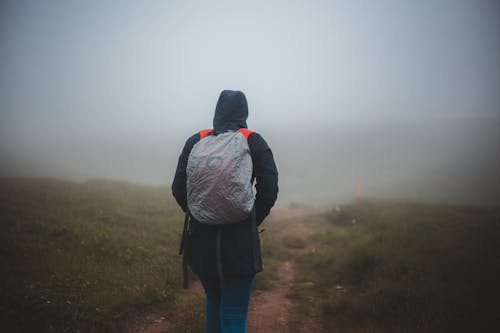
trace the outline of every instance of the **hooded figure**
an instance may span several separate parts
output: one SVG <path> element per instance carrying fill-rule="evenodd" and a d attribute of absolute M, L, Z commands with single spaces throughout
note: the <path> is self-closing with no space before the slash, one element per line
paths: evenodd
<path fill-rule="evenodd" d="M 269 213 L 276 200 L 278 192 L 278 173 L 272 152 L 264 139 L 258 133 L 254 132 L 248 138 L 248 143 L 250 150 L 253 166 L 253 172 L 252 181 L 255 181 L 255 187 L 256 191 L 255 204 L 256 224 L 260 225 L 264 219 Z M 213 120 L 213 130 L 218 133 L 230 130 L 236 130 L 240 128 L 247 128 L 248 108 L 246 96 L 240 91 L 223 90 L 220 95 L 216 107 L 215 114 Z M 200 139 L 200 133 L 196 133 L 188 139 L 179 158 L 177 167 L 172 187 L 172 192 L 177 202 L 186 213 L 187 210 L 186 175 L 186 168 L 188 159 L 192 148 Z"/>
<path fill-rule="evenodd" d="M 276 200 L 278 192 L 278 174 L 272 152 L 264 139 L 256 131 L 248 136 L 248 142 L 253 168 L 252 181 L 256 189 L 254 208 L 249 217 L 242 222 L 218 226 L 204 225 L 191 218 L 190 232 L 184 248 L 188 264 L 193 272 L 199 277 L 205 289 L 207 296 L 207 332 L 219 332 L 222 325 L 234 323 L 234 314 L 229 313 L 230 318 L 226 318 L 224 313 L 220 313 L 220 304 L 230 305 L 228 299 L 235 299 L 243 305 L 244 310 L 241 315 L 246 319 L 246 314 L 251 287 L 254 275 L 262 270 L 262 261 L 258 227 L 269 213 Z M 233 131 L 243 128 L 247 128 L 248 107 L 245 95 L 240 91 L 225 90 L 220 94 L 216 107 L 213 123 L 213 129 L 216 134 L 228 131 Z M 188 139 L 179 158 L 177 168 L 172 186 L 172 192 L 176 200 L 183 210 L 187 212 L 186 168 L 191 150 L 200 139 L 201 133 L 196 133 Z M 224 287 L 220 286 L 220 279 L 224 279 Z M 242 281 L 251 282 L 242 284 Z"/>
<path fill-rule="evenodd" d="M 247 128 L 246 121 L 248 117 L 248 107 L 245 95 L 239 91 L 224 90 L 219 96 L 213 121 L 213 129 L 217 132 L 223 132 L 229 130 L 236 130 L 240 128 Z"/>

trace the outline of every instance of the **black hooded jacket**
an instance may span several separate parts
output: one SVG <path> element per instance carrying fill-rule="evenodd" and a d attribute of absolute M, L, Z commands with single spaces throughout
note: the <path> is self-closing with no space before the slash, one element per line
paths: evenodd
<path fill-rule="evenodd" d="M 188 261 L 192 270 L 200 276 L 217 277 L 216 244 L 217 230 L 221 230 L 221 250 L 222 268 L 224 275 L 231 276 L 252 275 L 262 270 L 262 264 L 259 235 L 257 228 L 269 213 L 276 200 L 278 192 L 278 173 L 271 150 L 262 136 L 255 132 L 247 138 L 253 165 L 253 176 L 256 192 L 254 210 L 248 219 L 240 223 L 215 227 L 206 225 L 193 221 L 189 238 L 185 250 L 188 254 Z M 248 107 L 245 95 L 239 91 L 224 90 L 218 99 L 213 122 L 213 130 L 218 133 L 241 128 L 247 128 Z M 200 139 L 200 134 L 196 133 L 188 139 L 179 158 L 176 172 L 172 187 L 172 192 L 176 200 L 183 210 L 187 211 L 186 174 L 186 168 L 191 149 Z"/>

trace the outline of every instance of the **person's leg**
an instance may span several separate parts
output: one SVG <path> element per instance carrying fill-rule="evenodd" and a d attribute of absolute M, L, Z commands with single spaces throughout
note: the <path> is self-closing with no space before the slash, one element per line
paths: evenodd
<path fill-rule="evenodd" d="M 221 315 L 222 333 L 244 333 L 246 329 L 246 321 L 250 297 L 251 291 L 253 284 L 254 276 L 249 276 L 247 277 L 225 277 L 224 282 L 224 289 L 222 290 L 221 305 Z"/>
<path fill-rule="evenodd" d="M 221 299 L 220 284 L 218 279 L 208 279 L 200 277 L 200 280 L 205 290 L 206 298 L 206 333 L 221 333 L 221 316 L 220 312 L 221 304 Z"/>

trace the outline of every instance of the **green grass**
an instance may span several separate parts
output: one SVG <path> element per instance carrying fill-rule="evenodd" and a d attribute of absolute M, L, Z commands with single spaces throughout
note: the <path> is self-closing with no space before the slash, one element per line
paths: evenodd
<path fill-rule="evenodd" d="M 204 330 L 204 297 L 182 292 L 181 257 L 177 255 L 183 220 L 182 212 L 174 201 L 168 188 L 158 188 L 114 181 L 92 181 L 80 183 L 48 179 L 16 179 L 0 178 L 0 258 L 1 262 L 0 323 L 3 331 L 22 332 L 100 332 L 120 331 L 121 317 L 140 313 L 149 308 L 177 311 L 177 332 L 199 332 Z M 256 276 L 255 289 L 269 290 L 275 286 L 277 264 L 287 255 L 272 231 L 261 233 L 265 270 Z"/>
<path fill-rule="evenodd" d="M 317 251 L 307 253 L 297 258 L 298 272 L 297 281 L 312 281 L 313 290 L 295 288 L 290 296 L 296 300 L 296 313 L 300 312 L 308 298 L 314 293 L 318 298 L 325 331 L 359 332 L 468 332 L 500 329 L 497 311 L 500 307 L 500 208 L 451 205 L 437 205 L 409 202 L 361 200 L 314 218 L 323 221 L 321 231 L 314 235 L 313 239 L 318 245 Z"/>
<path fill-rule="evenodd" d="M 283 244 L 286 248 L 291 249 L 301 249 L 305 248 L 306 244 L 306 242 L 302 237 L 293 235 L 284 235 L 282 239 Z"/>
<path fill-rule="evenodd" d="M 254 286 L 255 289 L 268 290 L 275 288 L 277 279 L 277 271 L 279 263 L 287 259 L 289 255 L 285 248 L 282 245 L 279 239 L 278 235 L 280 231 L 280 225 L 276 225 L 277 221 L 269 220 L 265 220 L 261 230 L 265 230 L 260 234 L 263 263 L 263 272 L 256 275 Z"/>
<path fill-rule="evenodd" d="M 289 295 L 292 303 L 289 331 L 296 331 L 312 311 L 319 314 L 326 331 L 361 332 L 456 332 L 497 331 L 500 327 L 496 311 L 500 308 L 500 208 L 373 200 L 360 200 L 323 214 L 280 221 L 266 220 L 261 237 L 265 271 L 256 277 L 255 288 L 267 290 L 275 287 L 277 267 L 281 261 L 294 259 L 297 268 L 295 280 Z M 179 309 L 181 325 L 176 328 L 178 332 L 203 332 L 203 297 L 181 292 L 181 258 L 177 254 L 183 217 L 167 188 L 156 188 L 120 182 L 100 181 L 78 183 L 44 179 L 0 179 L 0 272 L 2 287 L 0 291 L 0 327 L 7 332 L 109 332 L 115 330 L 121 316 L 153 307 L 168 310 Z M 300 220 L 315 231 L 312 237 L 302 238 L 286 231 Z"/>
<path fill-rule="evenodd" d="M 182 223 L 181 212 L 172 199 L 168 189 L 134 185 L 120 182 L 98 181 L 79 183 L 42 179 L 0 179 L 0 207 L 1 215 L 0 252 L 1 266 L 0 317 L 3 332 L 108 332 L 113 329 L 117 317 L 124 312 L 156 304 L 163 307 L 174 306 L 181 296 L 180 258 L 177 254 Z M 190 300 L 199 310 L 203 307 L 199 300 Z"/>

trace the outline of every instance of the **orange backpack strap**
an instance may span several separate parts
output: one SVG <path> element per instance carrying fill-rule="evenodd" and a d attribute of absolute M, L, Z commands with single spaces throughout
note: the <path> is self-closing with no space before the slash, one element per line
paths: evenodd
<path fill-rule="evenodd" d="M 205 129 L 200 131 L 199 132 L 200 140 L 201 140 L 210 133 L 214 131 L 211 129 Z"/>
<path fill-rule="evenodd" d="M 241 128 L 236 131 L 237 132 L 243 134 L 246 140 L 248 140 L 248 137 L 253 133 L 255 132 L 251 130 L 246 128 Z"/>

